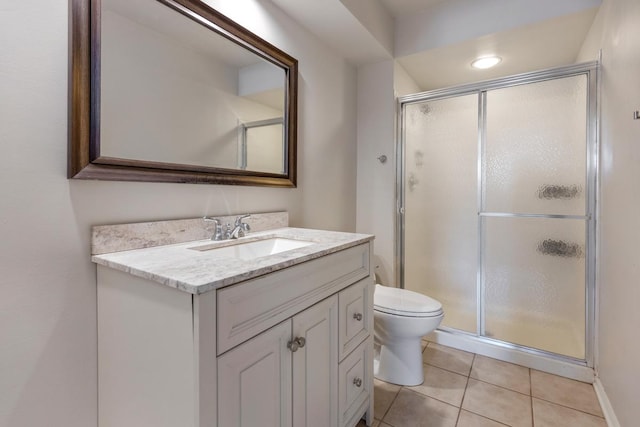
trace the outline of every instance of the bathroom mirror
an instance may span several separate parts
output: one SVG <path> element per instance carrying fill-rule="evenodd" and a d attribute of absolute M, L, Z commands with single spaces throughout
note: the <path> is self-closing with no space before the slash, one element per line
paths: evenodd
<path fill-rule="evenodd" d="M 232 184 L 294 187 L 296 183 L 297 60 L 285 53 L 198 0 L 71 0 L 71 55 L 69 177 L 84 179 Z"/>

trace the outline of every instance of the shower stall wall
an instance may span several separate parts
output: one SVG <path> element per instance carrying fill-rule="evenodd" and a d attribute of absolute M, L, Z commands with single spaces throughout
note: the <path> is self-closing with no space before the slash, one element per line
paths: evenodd
<path fill-rule="evenodd" d="M 407 96 L 400 99 L 399 178 L 398 278 L 403 287 L 428 295 L 442 302 L 445 312 L 442 329 L 452 334 L 465 334 L 478 340 L 576 364 L 592 366 L 594 292 L 596 153 L 596 63 L 588 63 L 455 88 Z"/>

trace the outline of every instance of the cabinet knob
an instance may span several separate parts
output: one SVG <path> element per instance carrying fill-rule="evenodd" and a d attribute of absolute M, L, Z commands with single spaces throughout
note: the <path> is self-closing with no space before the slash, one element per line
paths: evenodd
<path fill-rule="evenodd" d="M 306 339 L 303 337 L 297 337 L 291 341 L 287 344 L 287 348 L 293 352 L 296 352 L 299 348 L 303 348 L 304 347 L 306 343 Z"/>
<path fill-rule="evenodd" d="M 364 316 L 360 313 L 354 313 L 353 318 L 358 321 L 361 321 L 363 317 Z"/>
<path fill-rule="evenodd" d="M 362 379 L 355 377 L 353 381 L 353 384 L 357 387 L 361 387 L 362 385 Z"/>

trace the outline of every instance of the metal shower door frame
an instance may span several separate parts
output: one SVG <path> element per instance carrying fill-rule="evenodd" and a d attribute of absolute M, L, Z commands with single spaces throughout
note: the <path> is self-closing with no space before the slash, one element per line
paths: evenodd
<path fill-rule="evenodd" d="M 527 73 L 475 83 L 403 96 L 398 98 L 397 107 L 396 164 L 396 227 L 395 262 L 396 282 L 404 289 L 405 229 L 405 166 L 406 162 L 404 116 L 405 106 L 418 103 L 474 94 L 478 95 L 477 210 L 478 214 L 477 299 L 477 322 L 475 335 L 457 329 L 445 327 L 439 328 L 449 333 L 469 336 L 478 341 L 591 368 L 594 366 L 596 302 L 597 205 L 598 201 L 599 175 L 598 153 L 599 149 L 598 84 L 598 61 L 593 61 L 574 65 Z M 484 148 L 486 140 L 486 91 L 569 77 L 585 74 L 587 78 L 586 145 L 586 198 L 585 215 L 508 214 L 514 217 L 556 218 L 585 219 L 586 252 L 585 273 L 585 359 L 580 359 L 495 339 L 484 336 L 485 317 L 484 312 L 483 253 L 482 249 L 483 241 L 482 218 L 488 216 L 497 216 L 501 214 L 483 213 L 483 176 Z"/>

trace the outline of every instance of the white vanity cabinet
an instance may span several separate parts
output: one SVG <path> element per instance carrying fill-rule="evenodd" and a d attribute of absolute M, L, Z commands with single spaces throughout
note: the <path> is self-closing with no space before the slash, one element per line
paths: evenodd
<path fill-rule="evenodd" d="M 199 294 L 176 289 L 100 265 L 98 271 L 99 426 L 207 427 L 260 426 L 285 427 L 353 427 L 365 414 L 369 425 L 373 420 L 373 305 L 373 276 L 371 266 L 371 241 L 362 243 L 260 276 Z"/>

